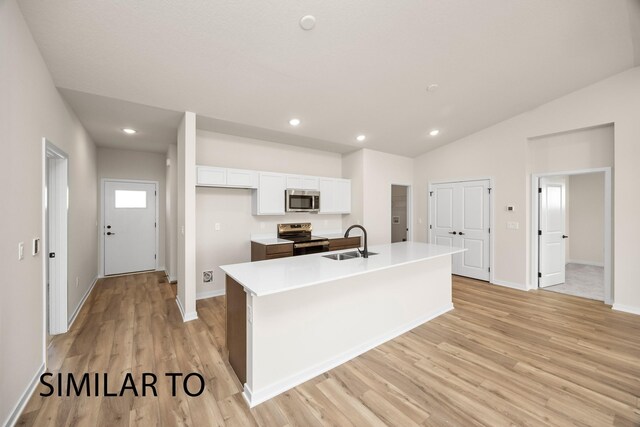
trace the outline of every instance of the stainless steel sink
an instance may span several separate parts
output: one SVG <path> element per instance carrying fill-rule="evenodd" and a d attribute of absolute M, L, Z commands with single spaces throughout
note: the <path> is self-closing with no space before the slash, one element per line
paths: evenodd
<path fill-rule="evenodd" d="M 350 251 L 352 252 L 348 252 L 326 255 L 323 256 L 323 257 L 334 260 L 346 260 L 351 259 L 360 258 L 363 256 L 357 251 Z M 376 255 L 378 254 L 374 252 L 369 252 L 368 254 L 369 256 Z"/>

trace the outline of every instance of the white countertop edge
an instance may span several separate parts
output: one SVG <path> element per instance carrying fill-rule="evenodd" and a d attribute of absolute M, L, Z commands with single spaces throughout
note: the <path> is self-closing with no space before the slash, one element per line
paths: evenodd
<path fill-rule="evenodd" d="M 259 294 L 246 287 L 241 281 L 225 270 L 225 266 L 220 266 L 221 269 L 243 287 L 250 295 L 259 297 L 277 294 L 308 287 L 361 275 L 373 272 L 380 271 L 396 267 L 423 261 L 426 261 L 467 251 L 468 249 L 458 248 L 456 249 L 452 249 L 451 252 L 435 255 L 429 257 L 416 259 L 390 265 L 383 266 L 364 271 L 355 272 L 333 278 L 315 281 L 289 287 L 285 289 L 279 289 L 271 291 L 259 293 Z M 347 249 L 349 250 L 332 251 L 329 253 L 339 253 L 353 251 L 353 249 Z"/>

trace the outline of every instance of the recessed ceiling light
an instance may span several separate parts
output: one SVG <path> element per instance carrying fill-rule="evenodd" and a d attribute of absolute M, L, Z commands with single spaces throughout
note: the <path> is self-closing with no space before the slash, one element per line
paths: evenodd
<path fill-rule="evenodd" d="M 302 17 L 299 23 L 301 28 L 306 31 L 313 29 L 315 27 L 316 19 L 313 15 L 307 15 Z"/>
<path fill-rule="evenodd" d="M 437 84 L 431 84 L 427 87 L 427 91 L 430 92 L 434 92 L 438 89 L 439 85 Z"/>
<path fill-rule="evenodd" d="M 290 125 L 295 127 L 299 125 L 301 122 L 300 120 L 296 118 L 292 118 L 289 122 Z"/>
<path fill-rule="evenodd" d="M 134 134 L 138 132 L 134 129 L 130 128 L 123 128 L 122 131 L 127 134 Z"/>
<path fill-rule="evenodd" d="M 356 139 L 358 140 L 356 141 L 363 142 L 366 138 L 366 136 L 364 135 L 358 135 Z"/>
<path fill-rule="evenodd" d="M 432 136 L 436 136 L 438 135 L 440 131 L 437 129 L 435 129 L 431 131 L 428 133 Z"/>

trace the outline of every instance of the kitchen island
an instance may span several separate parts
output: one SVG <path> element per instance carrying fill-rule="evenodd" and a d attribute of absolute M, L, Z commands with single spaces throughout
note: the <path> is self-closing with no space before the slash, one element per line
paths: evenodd
<path fill-rule="evenodd" d="M 411 241 L 392 244 L 372 246 L 369 250 L 373 254 L 368 258 L 337 260 L 327 258 L 325 253 L 222 266 L 226 274 L 227 322 L 227 344 L 230 364 L 244 387 L 244 397 L 252 407 L 353 358 L 452 309 L 451 276 L 451 255 L 465 250 Z"/>

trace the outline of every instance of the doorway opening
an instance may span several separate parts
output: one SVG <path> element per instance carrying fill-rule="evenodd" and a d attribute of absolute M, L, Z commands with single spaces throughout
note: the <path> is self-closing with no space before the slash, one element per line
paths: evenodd
<path fill-rule="evenodd" d="M 452 262 L 452 273 L 458 275 L 492 282 L 491 261 L 491 252 L 492 244 L 491 225 L 492 221 L 491 196 L 492 188 L 491 179 L 434 183 L 429 185 L 429 243 L 453 247 L 467 248 L 465 252 L 453 255 Z"/>
<path fill-rule="evenodd" d="M 410 217 L 410 187 L 405 185 L 398 185 L 392 184 L 391 189 L 391 243 L 403 242 L 410 240 L 410 228 L 409 224 L 411 224 Z"/>
<path fill-rule="evenodd" d="M 46 337 L 45 342 L 47 346 L 53 335 L 65 333 L 68 329 L 67 306 L 67 294 L 68 240 L 67 232 L 68 222 L 68 157 L 65 152 L 61 150 L 48 140 L 43 139 L 43 225 L 44 247 L 43 261 L 45 304 L 45 329 Z"/>
<path fill-rule="evenodd" d="M 534 240 L 537 244 L 537 274 L 536 283 L 540 289 L 611 303 L 612 297 L 610 274 L 611 207 L 610 202 L 610 169 L 606 168 L 537 176 L 537 214 L 533 217 L 537 230 Z"/>
<path fill-rule="evenodd" d="M 126 274 L 130 273 L 157 270 L 158 236 L 158 199 L 157 195 L 158 183 L 154 181 L 142 181 L 107 179 L 103 179 L 102 186 L 102 226 L 103 272 L 105 276 Z"/>

